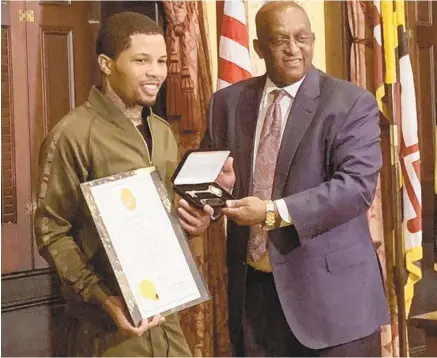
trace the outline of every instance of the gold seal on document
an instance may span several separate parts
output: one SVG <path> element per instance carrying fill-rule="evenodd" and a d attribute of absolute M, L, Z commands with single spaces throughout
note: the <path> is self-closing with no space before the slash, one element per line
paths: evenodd
<path fill-rule="evenodd" d="M 158 293 L 157 295 L 155 287 L 152 281 L 144 280 L 140 282 L 140 291 L 143 297 L 147 299 L 156 300 L 154 301 L 159 300 Z"/>
<path fill-rule="evenodd" d="M 135 210 L 136 206 L 136 201 L 135 197 L 132 192 L 128 189 L 126 188 L 122 188 L 120 194 L 122 202 L 127 209 L 131 211 Z"/>

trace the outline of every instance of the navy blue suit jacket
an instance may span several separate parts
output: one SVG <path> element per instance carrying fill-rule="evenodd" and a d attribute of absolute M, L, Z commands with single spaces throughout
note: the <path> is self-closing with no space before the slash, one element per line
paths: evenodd
<path fill-rule="evenodd" d="M 380 145 L 379 113 L 375 99 L 371 93 L 352 84 L 329 76 L 313 67 L 303 82 L 295 98 L 284 132 L 278 157 L 272 194 L 273 199 L 284 198 L 294 225 L 269 232 L 269 249 L 275 282 L 282 307 L 290 327 L 301 343 L 310 348 L 317 349 L 333 346 L 364 337 L 378 330 L 379 326 L 390 322 L 381 274 L 370 234 L 366 213 L 372 202 L 382 161 Z M 233 194 L 239 198 L 251 195 L 253 146 L 260 102 L 266 77 L 262 76 L 240 82 L 215 93 L 211 99 L 208 128 L 200 147 L 214 149 L 229 149 L 235 161 L 236 181 Z M 229 279 L 229 322 L 232 340 L 234 345 L 240 331 L 244 298 L 244 286 L 249 229 L 229 221 L 228 226 L 227 251 Z"/>

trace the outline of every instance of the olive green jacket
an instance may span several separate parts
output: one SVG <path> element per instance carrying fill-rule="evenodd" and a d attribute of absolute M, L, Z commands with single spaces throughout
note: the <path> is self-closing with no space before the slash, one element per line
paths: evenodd
<path fill-rule="evenodd" d="M 142 136 L 131 121 L 105 96 L 97 88 L 92 88 L 87 102 L 73 110 L 58 123 L 47 137 L 42 147 L 40 157 L 41 174 L 39 180 L 37 208 L 35 215 L 35 229 L 37 245 L 41 255 L 56 268 L 64 287 L 64 294 L 68 300 L 81 304 L 92 302 L 101 304 L 109 294 L 117 294 L 111 285 L 114 281 L 109 270 L 97 268 L 92 261 L 103 249 L 97 232 L 80 188 L 81 183 L 123 172 L 153 165 L 157 168 L 168 189 L 170 189 L 170 179 L 176 166 L 178 148 L 176 139 L 169 124 L 153 113 L 149 115 L 148 120 L 153 142 L 151 158 L 146 144 Z"/>

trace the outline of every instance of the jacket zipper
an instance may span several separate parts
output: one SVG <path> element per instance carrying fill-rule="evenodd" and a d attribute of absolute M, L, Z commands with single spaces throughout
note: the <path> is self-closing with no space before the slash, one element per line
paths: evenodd
<path fill-rule="evenodd" d="M 154 157 L 153 156 L 153 152 L 154 148 L 155 147 L 153 130 L 149 119 L 150 118 L 150 114 L 146 119 L 149 127 L 149 130 L 151 135 L 152 143 L 152 150 L 150 154 L 150 158 Z M 151 162 L 151 159 L 150 160 Z"/>
<path fill-rule="evenodd" d="M 153 166 L 153 163 L 151 158 L 151 154 L 149 151 L 149 149 L 145 140 L 142 134 L 131 120 L 129 120 L 142 140 L 146 149 L 146 150 L 148 157 L 150 166 Z M 153 143 L 154 145 L 153 135 L 150 126 L 150 124 L 147 117 L 147 119 L 149 127 L 150 132 L 151 130 L 152 142 L 152 152 L 153 150 Z"/>

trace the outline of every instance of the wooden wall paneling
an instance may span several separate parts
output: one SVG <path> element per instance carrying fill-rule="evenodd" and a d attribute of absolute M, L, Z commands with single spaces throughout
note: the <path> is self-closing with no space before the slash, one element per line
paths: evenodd
<path fill-rule="evenodd" d="M 95 42 L 90 40 L 93 27 L 96 34 L 96 13 L 100 14 L 100 2 L 55 1 L 35 2 L 13 1 L 2 3 L 2 102 L 2 143 L 8 144 L 2 148 L 2 166 L 13 172 L 13 162 L 7 150 L 15 144 L 15 160 L 16 222 L 2 209 L 2 356 L 65 356 L 65 344 L 59 337 L 65 325 L 64 302 L 60 294 L 58 277 L 37 254 L 32 233 L 31 220 L 34 207 L 31 203 L 35 200 L 35 185 L 39 170 L 38 163 L 39 147 L 48 131 L 68 112 L 76 105 L 86 100 L 93 74 L 91 55 Z M 34 17 L 33 22 L 20 22 L 19 10 L 32 10 Z M 2 180 L 2 193 L 12 196 L 11 191 L 3 190 L 8 185 Z M 5 138 L 11 130 L 14 135 L 10 138 Z"/>
<path fill-rule="evenodd" d="M 10 59 L 11 52 L 10 27 L 6 26 L 2 26 L 1 33 L 2 59 L 1 88 L 2 110 L 2 130 L 1 134 L 2 146 L 2 201 L 1 205 L 2 223 L 8 223 L 17 224 L 17 202 L 16 197 L 17 193 L 15 179 L 16 181 L 16 159 L 15 150 L 14 123 L 12 115 L 12 82 L 11 78 L 12 74 L 12 65 Z"/>
<path fill-rule="evenodd" d="M 53 27 L 43 27 L 41 30 L 41 45 L 43 89 L 43 111 L 43 129 L 45 134 L 49 132 L 62 117 L 75 107 L 74 80 L 73 45 L 73 36 L 71 28 Z"/>
<path fill-rule="evenodd" d="M 416 52 L 419 70 L 419 85 L 420 101 L 418 102 L 420 107 L 419 134 L 419 138 L 421 153 L 422 169 L 421 173 L 422 191 L 422 196 L 423 238 L 425 242 L 434 242 L 437 235 L 435 226 L 436 206 L 434 196 L 434 190 L 435 180 L 434 176 L 435 152 L 436 139 L 434 138 L 435 128 L 437 121 L 437 12 L 437 4 L 433 1 L 418 1 L 414 3 L 416 7 L 416 34 L 417 48 Z"/>
<path fill-rule="evenodd" d="M 217 0 L 216 3 L 216 10 L 217 30 L 217 50 L 219 49 L 220 39 L 221 34 L 221 30 L 222 20 L 224 12 L 224 1 L 222 0 Z"/>
<path fill-rule="evenodd" d="M 432 6 L 433 1 L 431 0 L 427 0 L 423 1 L 415 1 L 414 4 L 416 7 L 416 21 L 418 25 L 432 26 L 433 22 L 433 9 L 432 11 L 433 4 Z"/>
<path fill-rule="evenodd" d="M 421 262 L 423 277 L 415 287 L 415 295 L 411 309 L 410 318 L 417 315 L 437 310 L 437 285 L 436 274 L 433 269 L 433 242 L 436 238 L 437 230 L 433 225 L 436 215 L 437 206 L 434 201 L 434 147 L 435 143 L 434 132 L 436 110 L 437 68 L 435 49 L 437 45 L 437 4 L 432 1 L 407 1 L 406 5 L 407 25 L 407 35 L 415 82 L 419 128 L 419 142 L 421 151 L 422 169 L 421 173 L 422 192 L 423 246 L 423 252 L 424 256 Z M 426 356 L 426 342 L 424 332 L 413 325 L 409 324 L 408 328 L 410 351 L 410 356 Z"/>
<path fill-rule="evenodd" d="M 18 310 L 13 310 L 2 313 L 1 331 L 2 337 L 2 356 L 31 357 L 39 356 L 41 357 L 66 356 L 65 349 L 65 342 L 62 342 L 59 335 L 64 328 L 62 324 L 64 320 L 63 314 L 64 308 L 64 304 L 57 304 L 55 305 L 43 305 L 31 306 Z"/>
<path fill-rule="evenodd" d="M 1 350 L 2 356 L 56 356 L 63 355 L 65 344 L 58 337 L 62 331 L 65 318 L 63 314 L 65 305 L 63 298 L 60 294 L 59 277 L 48 269 L 23 272 L 2 277 L 2 323 L 2 331 Z"/>
<path fill-rule="evenodd" d="M 40 147 L 45 137 L 61 118 L 78 105 L 86 101 L 93 79 L 92 67 L 90 59 L 90 47 L 89 42 L 93 35 L 92 26 L 88 21 L 89 11 L 89 3 L 84 1 L 62 1 L 50 2 L 27 2 L 27 8 L 34 11 L 35 18 L 34 22 L 28 22 L 27 43 L 29 90 L 29 113 L 31 140 L 31 159 L 32 193 L 33 200 L 36 200 L 36 185 L 40 167 L 38 163 Z M 38 255 L 33 239 L 34 251 L 34 268 L 42 268 L 47 266 L 46 262 Z"/>
<path fill-rule="evenodd" d="M 31 217 L 32 211 L 30 185 L 29 131 L 28 112 L 26 34 L 25 23 L 20 21 L 19 11 L 25 8 L 25 3 L 21 1 L 2 3 L 2 156 L 2 274 L 32 269 L 32 251 L 29 239 L 31 235 Z"/>
<path fill-rule="evenodd" d="M 113 1 L 109 2 L 102 2 L 102 18 L 103 20 L 117 13 L 128 11 L 137 12 L 145 15 L 155 20 L 163 29 L 165 26 L 165 18 L 163 10 L 163 6 L 162 1 Z"/>
<path fill-rule="evenodd" d="M 98 34 L 102 21 L 102 7 L 103 2 L 99 1 L 87 1 L 88 7 L 88 24 L 90 28 L 91 34 L 90 40 L 88 41 L 89 53 L 89 61 L 91 66 L 92 76 L 92 80 L 91 84 L 98 87 L 101 83 L 101 76 L 99 67 L 97 62 L 96 47 L 96 42 Z"/>
<path fill-rule="evenodd" d="M 348 80 L 350 79 L 349 69 L 350 63 L 350 53 L 351 39 L 349 27 L 347 19 L 346 2 L 342 1 L 326 1 L 324 5 L 325 9 L 325 34 L 326 50 L 326 72 L 331 75 L 341 79 Z"/>

